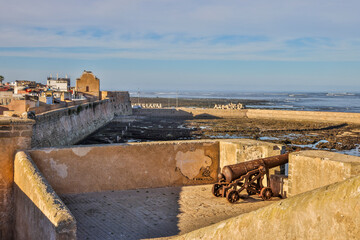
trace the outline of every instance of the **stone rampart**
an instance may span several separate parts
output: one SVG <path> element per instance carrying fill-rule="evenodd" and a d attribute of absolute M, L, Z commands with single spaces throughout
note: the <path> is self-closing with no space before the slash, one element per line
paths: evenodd
<path fill-rule="evenodd" d="M 307 111 L 298 111 L 276 110 L 254 109 L 230 110 L 232 109 L 213 109 L 191 108 L 174 108 L 172 109 L 133 109 L 133 114 L 142 116 L 155 117 L 174 117 L 191 118 L 198 117 L 231 118 L 251 118 L 256 119 L 260 118 L 265 119 L 285 120 L 300 121 L 329 122 L 334 122 L 354 124 L 360 124 L 360 113 L 329 112 Z"/>
<path fill-rule="evenodd" d="M 0 120 L 0 239 L 12 239 L 13 234 L 12 233 L 14 218 L 13 190 L 14 176 L 14 159 L 16 151 L 20 149 L 29 149 L 32 133 L 33 120 L 28 120 L 2 117 Z"/>
<path fill-rule="evenodd" d="M 289 196 L 293 196 L 297 194 L 344 180 L 355 176 L 360 175 L 360 157 L 353 156 L 336 153 L 325 151 L 303 151 L 299 152 L 290 153 L 289 159 L 289 163 L 288 192 Z"/>
<path fill-rule="evenodd" d="M 244 214 L 221 222 L 171 239 L 179 239 L 183 240 L 192 239 L 277 239 L 281 240 L 294 239 L 359 239 L 360 233 L 360 219 L 359 215 L 360 209 L 360 175 L 353 178 L 288 198 L 252 212 Z"/>
<path fill-rule="evenodd" d="M 150 188 L 172 186 L 179 186 L 211 183 L 216 182 L 221 163 L 225 161 L 230 164 L 245 160 L 251 160 L 259 156 L 266 157 L 281 154 L 282 145 L 263 142 L 241 139 L 239 140 L 203 140 L 141 143 L 67 147 L 68 148 L 54 148 L 33 150 L 29 151 L 31 157 L 57 193 L 62 194 L 143 188 Z M 224 141 L 235 143 L 236 148 L 220 149 L 220 144 Z M 238 154 L 238 159 L 222 159 L 225 151 L 235 151 L 227 156 Z M 255 144 L 257 147 L 251 148 L 250 144 Z M 253 141 L 247 145 L 247 141 Z"/>
<path fill-rule="evenodd" d="M 52 111 L 58 109 L 65 108 L 73 106 L 82 105 L 82 104 L 90 102 L 89 100 L 85 99 L 83 100 L 78 100 L 66 102 L 62 102 L 58 104 L 44 104 L 40 106 L 37 107 L 33 107 L 28 110 L 33 111 L 36 113 L 34 114 L 40 114 L 45 112 Z"/>
<path fill-rule="evenodd" d="M 105 99 L 51 111 L 39 114 L 36 115 L 36 123 L 33 130 L 33 135 L 31 144 L 33 148 L 39 147 L 62 146 L 74 144 L 87 136 L 113 119 L 114 116 L 119 115 L 131 115 L 132 113 L 131 105 L 129 96 L 127 92 L 111 92 L 111 97 Z"/>
<path fill-rule="evenodd" d="M 76 239 L 76 220 L 66 206 L 51 187 L 28 155 L 24 152 L 18 152 L 15 157 L 14 185 L 15 195 L 15 220 L 14 233 L 15 239 L 33 240 L 42 239 L 57 239 L 61 240 L 70 239 Z"/>

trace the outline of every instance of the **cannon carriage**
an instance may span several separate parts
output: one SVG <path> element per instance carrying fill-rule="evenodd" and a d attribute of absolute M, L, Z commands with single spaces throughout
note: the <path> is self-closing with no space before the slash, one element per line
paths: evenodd
<path fill-rule="evenodd" d="M 269 169 L 288 163 L 288 153 L 280 155 L 266 158 L 253 160 L 223 167 L 222 171 L 218 177 L 218 182 L 213 185 L 212 192 L 214 196 L 219 197 L 226 197 L 229 202 L 233 203 L 237 202 L 240 198 L 240 193 L 246 189 L 247 195 L 252 195 L 259 194 L 263 200 L 270 200 L 273 195 L 272 189 L 270 187 L 270 182 Z M 267 187 L 263 187 L 263 182 L 264 176 L 267 176 Z"/>

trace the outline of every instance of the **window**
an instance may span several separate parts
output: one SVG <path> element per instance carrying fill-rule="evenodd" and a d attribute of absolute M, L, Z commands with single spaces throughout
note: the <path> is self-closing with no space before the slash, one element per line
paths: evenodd
<path fill-rule="evenodd" d="M 86 92 L 89 92 L 89 86 L 86 86 Z"/>

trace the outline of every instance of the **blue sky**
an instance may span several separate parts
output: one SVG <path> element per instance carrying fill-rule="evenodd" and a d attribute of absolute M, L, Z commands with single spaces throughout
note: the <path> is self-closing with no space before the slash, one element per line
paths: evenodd
<path fill-rule="evenodd" d="M 0 75 L 5 76 L 6 81 L 26 79 L 44 82 L 49 74 L 69 75 L 73 80 L 81 75 L 83 70 L 92 70 L 101 80 L 101 87 L 105 90 L 186 90 L 275 91 L 359 91 L 360 69 L 360 2 L 355 0 L 343 1 L 336 0 L 268 1 L 263 0 L 211 1 L 134 0 L 130 1 L 114 0 L 84 0 L 70 1 L 18 0 L 10 1 L 0 0 Z"/>

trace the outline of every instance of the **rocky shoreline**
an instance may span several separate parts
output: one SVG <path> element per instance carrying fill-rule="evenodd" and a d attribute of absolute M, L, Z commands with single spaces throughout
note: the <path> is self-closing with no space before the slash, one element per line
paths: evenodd
<path fill-rule="evenodd" d="M 288 151 L 304 149 L 318 149 L 334 151 L 352 155 L 360 156 L 359 148 L 360 138 L 360 126 L 358 125 L 287 121 L 280 121 L 261 119 L 250 119 L 246 118 L 234 119 L 223 119 L 219 118 L 213 119 L 172 119 L 139 117 L 129 117 L 125 118 L 117 118 L 82 141 L 78 144 L 98 144 L 153 141 L 187 140 L 196 139 L 235 138 L 246 138 L 271 142 L 285 144 Z"/>
<path fill-rule="evenodd" d="M 188 119 L 143 117 L 137 116 L 117 118 L 82 141 L 77 144 L 97 144 L 154 141 L 187 140 L 196 139 L 233 138 L 246 138 L 284 144 L 288 151 L 312 149 L 328 150 L 358 156 L 360 156 L 359 148 L 360 142 L 360 125 L 311 122 L 301 121 L 286 121 L 263 119 L 233 118 L 198 118 Z M 212 107 L 216 104 L 257 104 L 255 105 L 267 104 L 267 102 L 262 100 L 216 99 L 189 99 L 179 98 L 177 104 L 180 107 Z M 165 107 L 168 102 L 170 107 L 176 104 L 176 99 L 158 98 L 132 98 L 132 104 L 139 102 L 145 104 L 153 103 L 160 104 Z"/>

